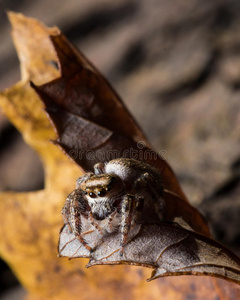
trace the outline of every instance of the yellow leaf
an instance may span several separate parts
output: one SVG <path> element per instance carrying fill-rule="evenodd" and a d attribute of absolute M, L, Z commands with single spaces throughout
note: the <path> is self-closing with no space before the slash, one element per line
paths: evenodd
<path fill-rule="evenodd" d="M 27 18 L 20 14 L 9 13 L 9 17 L 13 27 L 13 37 L 20 61 L 22 78 L 20 82 L 0 94 L 0 106 L 3 112 L 22 134 L 26 142 L 37 151 L 43 162 L 45 173 L 45 189 L 37 192 L 19 193 L 8 192 L 0 194 L 0 210 L 1 214 L 0 239 L 0 255 L 10 266 L 24 287 L 29 293 L 29 299 L 162 299 L 182 299 L 195 288 L 195 299 L 214 299 L 218 293 L 215 284 L 221 292 L 221 283 L 224 282 L 224 286 L 230 288 L 237 299 L 238 288 L 234 284 L 219 280 L 206 277 L 188 277 L 164 278 L 148 283 L 144 280 L 149 277 L 151 271 L 145 268 L 128 266 L 98 266 L 85 270 L 86 259 L 69 260 L 57 257 L 57 247 L 59 231 L 63 223 L 60 212 L 67 195 L 74 189 L 76 179 L 82 174 L 80 168 L 66 157 L 59 148 L 50 141 L 56 136 L 52 125 L 43 109 L 42 103 L 30 85 L 30 80 L 37 84 L 42 84 L 60 76 L 59 70 L 54 67 L 57 57 L 48 35 L 57 35 L 61 32 L 56 28 L 49 29 L 34 19 Z"/>

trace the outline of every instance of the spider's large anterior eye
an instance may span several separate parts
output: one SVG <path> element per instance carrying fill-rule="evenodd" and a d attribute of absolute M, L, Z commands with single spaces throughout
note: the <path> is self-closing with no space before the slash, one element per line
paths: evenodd
<path fill-rule="evenodd" d="M 106 195 L 106 192 L 102 190 L 103 191 L 99 191 L 98 194 L 98 196 L 103 197 Z"/>
<path fill-rule="evenodd" d="M 92 192 L 90 192 L 89 195 L 91 198 L 96 198 L 96 194 Z"/>

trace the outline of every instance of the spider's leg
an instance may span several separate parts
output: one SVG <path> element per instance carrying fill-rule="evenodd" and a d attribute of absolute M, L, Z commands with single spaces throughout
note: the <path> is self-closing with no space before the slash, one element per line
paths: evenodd
<path fill-rule="evenodd" d="M 146 173 L 142 174 L 135 182 L 132 191 L 131 189 L 131 194 L 133 194 L 145 200 L 150 198 L 154 200 L 152 203 L 157 214 L 161 219 L 163 215 L 164 204 L 162 196 L 163 196 L 163 189 L 161 183 L 154 178 L 151 174 L 146 172 Z M 144 201 L 138 202 L 139 206 L 137 209 L 139 211 L 143 211 Z"/>
<path fill-rule="evenodd" d="M 154 200 L 147 204 L 150 208 L 154 210 L 160 218 L 162 217 L 163 203 L 159 200 L 162 195 L 162 185 L 156 187 L 156 182 L 154 177 L 150 174 L 146 172 L 136 179 L 132 189 L 131 189 L 130 193 L 123 198 L 122 207 L 121 235 L 121 246 L 120 255 L 123 255 L 124 246 L 127 241 L 129 232 L 131 228 L 136 222 L 137 219 L 142 212 L 145 206 L 145 201 L 148 201 L 149 198 Z"/>
<path fill-rule="evenodd" d="M 94 251 L 93 250 L 87 243 L 84 238 L 83 238 L 81 234 L 77 235 L 76 237 L 83 246 L 90 252 Z"/>
<path fill-rule="evenodd" d="M 75 190 L 70 194 L 68 198 L 70 198 L 70 207 L 69 212 L 70 212 L 69 216 L 68 221 L 73 233 L 80 242 L 87 250 L 91 252 L 93 250 L 92 249 L 87 243 L 82 236 L 82 223 L 81 218 L 82 216 L 87 217 L 89 212 L 89 208 L 86 199 L 85 199 L 82 191 L 80 190 Z"/>
<path fill-rule="evenodd" d="M 98 162 L 100 163 L 95 164 L 94 167 L 94 171 L 95 175 L 104 174 L 105 172 L 105 167 L 104 163 Z"/>
<path fill-rule="evenodd" d="M 107 217 L 108 221 L 107 219 L 108 223 L 107 221 L 107 226 L 109 226 L 110 230 L 110 232 L 113 232 L 114 229 L 112 223 L 113 219 L 115 216 L 117 212 L 117 210 L 114 211 Z"/>
<path fill-rule="evenodd" d="M 133 188 L 131 192 L 134 193 L 138 193 L 146 189 L 151 192 L 151 195 L 157 198 L 163 194 L 163 190 L 162 186 L 160 182 L 156 182 L 154 176 L 147 172 L 144 172 L 135 182 Z"/>
<path fill-rule="evenodd" d="M 70 215 L 70 209 L 72 202 L 72 200 L 71 193 L 67 198 L 65 203 L 61 211 L 64 223 L 65 224 L 68 226 L 70 232 L 72 232 L 72 228 L 69 221 Z"/>
<path fill-rule="evenodd" d="M 120 246 L 121 244 L 120 256 L 124 255 L 123 254 L 124 246 L 126 244 L 132 221 L 132 215 L 134 211 L 136 204 L 136 198 L 133 196 L 129 194 L 125 195 L 127 196 L 124 196 L 122 204 L 122 218 L 120 227 L 121 237 Z"/>

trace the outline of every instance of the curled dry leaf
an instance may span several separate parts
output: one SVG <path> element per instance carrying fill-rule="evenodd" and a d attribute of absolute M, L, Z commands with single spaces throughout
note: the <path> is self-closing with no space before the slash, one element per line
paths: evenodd
<path fill-rule="evenodd" d="M 176 213 L 186 220 L 187 223 L 197 231 L 209 236 L 209 230 L 205 220 L 193 207 L 188 204 L 186 199 L 173 172 L 165 160 L 164 160 L 154 151 L 148 148 L 146 140 L 126 110 L 121 101 L 104 79 L 84 57 L 81 53 L 76 51 L 69 43 L 63 35 L 51 37 L 54 46 L 58 55 L 62 76 L 52 81 L 41 86 L 32 85 L 43 101 L 50 118 L 52 120 L 58 134 L 58 138 L 55 142 L 78 164 L 86 171 L 92 171 L 95 163 L 108 161 L 114 158 L 123 157 L 128 157 L 144 161 L 159 169 L 162 175 L 162 183 L 165 190 L 171 191 L 171 193 L 166 193 L 166 197 L 169 197 L 169 219 L 174 219 Z M 64 91 L 61 90 L 64 85 Z"/>
<path fill-rule="evenodd" d="M 61 77 L 40 86 L 32 85 L 45 104 L 46 110 L 54 124 L 58 134 L 58 138 L 56 143 L 60 145 L 73 160 L 84 169 L 89 171 L 92 170 L 94 164 L 100 161 L 105 161 L 122 156 L 142 160 L 153 163 L 163 173 L 163 183 L 165 187 L 179 195 L 182 199 L 186 199 L 173 172 L 165 160 L 147 147 L 149 145 L 139 128 L 117 95 L 106 81 L 84 56 L 71 45 L 63 35 L 51 36 L 52 42 L 58 56 L 59 65 L 61 72 Z"/>
<path fill-rule="evenodd" d="M 60 235 L 59 246 L 60 256 L 72 258 L 84 257 L 90 259 L 87 268 L 95 265 L 114 264 L 127 264 L 136 265 L 153 268 L 154 270 L 149 280 L 164 276 L 181 275 L 191 274 L 198 275 L 206 274 L 223 278 L 227 278 L 239 284 L 239 266 L 240 260 L 227 249 L 216 242 L 205 237 L 179 227 L 176 227 L 165 223 L 159 224 L 149 224 L 139 225 L 134 228 L 129 238 L 130 242 L 124 247 L 124 253 L 122 258 L 120 255 L 120 241 L 121 237 L 118 232 L 110 235 L 101 236 L 97 230 L 89 223 L 88 225 L 84 224 L 84 229 L 83 233 L 85 240 L 91 247 L 97 249 L 91 254 L 69 230 L 68 226 L 64 225 Z"/>
<path fill-rule="evenodd" d="M 56 143 L 78 164 L 85 170 L 92 171 L 95 163 L 108 161 L 114 158 L 123 157 L 131 157 L 133 152 L 136 159 L 147 162 L 160 170 L 165 191 L 163 196 L 166 204 L 166 214 L 163 219 L 174 224 L 170 225 L 165 223 L 148 224 L 151 220 L 151 216 L 142 216 L 141 230 L 136 230 L 137 226 L 132 229 L 132 238 L 124 248 L 124 257 L 120 257 L 120 237 L 119 230 L 113 234 L 100 234 L 92 224 L 90 218 L 81 215 L 82 233 L 86 242 L 94 250 L 91 254 L 75 237 L 66 226 L 61 230 L 59 245 L 59 255 L 71 258 L 90 257 L 89 267 L 96 264 L 131 264 L 151 267 L 155 269 L 151 279 L 164 276 L 187 274 L 208 275 L 220 277 L 240 283 L 240 262 L 239 258 L 219 244 L 208 238 L 209 234 L 208 228 L 204 219 L 199 212 L 187 203 L 173 173 L 168 165 L 157 153 L 145 146 L 139 148 L 138 140 L 145 141 L 144 137 L 116 94 L 105 80 L 83 55 L 71 46 L 63 35 L 50 37 L 58 55 L 61 77 L 41 86 L 32 85 L 45 104 L 46 110 L 56 129 L 58 136 Z M 198 235 L 196 231 L 206 236 Z M 89 160 L 89 151 L 92 155 Z"/>
<path fill-rule="evenodd" d="M 21 64 L 22 81 L 0 94 L 0 105 L 2 110 L 22 134 L 26 142 L 37 151 L 43 162 L 45 171 L 45 190 L 26 193 L 0 193 L 1 224 L 0 229 L 0 255 L 11 267 L 22 284 L 29 293 L 29 299 L 80 299 L 104 299 L 167 299 L 182 300 L 194 295 L 195 299 L 238 299 L 240 289 L 236 284 L 209 277 L 183 276 L 179 278 L 162 278 L 149 284 L 142 280 L 148 276 L 148 270 L 142 267 L 116 266 L 93 267 L 86 271 L 84 267 L 86 263 L 85 258 L 71 261 L 57 258 L 58 231 L 62 223 L 60 212 L 64 199 L 73 188 L 75 179 L 82 174 L 77 164 L 71 161 L 54 145 L 49 140 L 56 139 L 53 127 L 42 110 L 42 104 L 39 98 L 29 84 L 30 80 L 36 85 L 46 84 L 37 88 L 58 131 L 58 142 L 71 157 L 76 149 L 84 154 L 89 146 L 84 139 L 80 140 L 78 129 L 88 141 L 96 142 L 89 149 L 94 149 L 93 155 L 98 148 L 108 150 L 116 146 L 119 152 L 133 145 L 133 150 L 139 140 L 146 142 L 141 132 L 117 96 L 101 76 L 86 59 L 75 50 L 60 33 L 57 28 L 49 29 L 37 21 L 19 14 L 10 13 L 9 15 L 13 28 L 13 36 Z M 133 240 L 127 247 L 134 246 L 139 239 L 146 238 L 151 228 L 157 229 L 156 236 L 165 229 L 166 251 L 158 252 L 159 259 L 170 273 L 164 275 L 175 275 L 174 266 L 175 260 L 166 259 L 166 255 L 171 251 L 173 257 L 177 252 L 186 253 L 186 242 L 191 239 L 191 250 L 197 242 L 199 249 L 198 255 L 204 262 L 208 261 L 204 253 L 215 255 L 216 243 L 200 235 L 184 229 L 164 224 L 144 224 L 138 234 L 132 231 Z M 163 182 L 169 203 L 174 202 L 174 206 L 169 204 L 169 218 L 175 219 L 180 215 L 197 232 L 208 235 L 208 229 L 205 221 L 187 202 L 173 173 L 165 161 L 157 158 L 155 166 L 162 170 Z M 61 234 L 60 247 L 63 255 L 65 250 L 72 256 L 77 255 L 82 248 L 65 226 Z M 234 280 L 234 275 L 229 275 L 236 265 L 236 259 L 222 246 L 219 254 L 224 264 L 222 270 L 226 272 L 228 278 Z M 108 245 L 99 240 L 99 246 L 93 254 L 90 264 L 99 262 L 103 263 L 107 258 L 100 253 Z M 112 248 L 105 250 L 110 254 L 108 263 L 118 263 L 114 256 L 118 252 L 117 242 L 119 237 L 116 232 L 111 240 Z M 87 68 L 88 72 L 80 81 L 88 84 L 90 76 L 94 77 L 91 88 L 80 84 L 77 78 L 80 70 Z M 96 157 L 91 164 L 83 154 L 83 159 L 75 158 L 82 168 L 91 169 Z M 105 97 L 107 102 L 100 112 L 91 103 L 97 100 L 104 101 Z M 171 231 L 185 239 L 182 244 L 173 243 Z M 99 86 L 95 87 L 97 82 L 108 91 L 107 98 L 104 91 L 100 98 Z M 186 267 L 195 264 L 197 258 L 191 254 Z M 148 263 L 152 259 L 155 252 L 147 253 L 148 249 L 144 253 Z M 155 243 L 152 238 L 147 241 L 156 247 L 163 242 L 162 237 Z M 90 239 L 98 233 L 94 231 L 85 235 Z M 54 67 L 56 61 L 60 62 L 61 72 Z M 57 82 L 62 83 L 57 88 L 51 89 Z M 159 276 L 162 270 L 158 269 L 154 276 Z M 79 83 L 82 88 L 81 94 L 78 89 Z M 95 99 L 90 95 L 95 91 Z M 135 255 L 133 251 L 125 255 Z M 116 117 L 120 123 L 114 122 Z M 141 258 L 133 258 L 139 262 Z M 180 268 L 184 268 L 179 261 Z M 108 240 L 110 236 L 103 237 Z M 112 254 L 114 248 L 117 252 Z M 70 103 L 65 103 L 68 98 Z M 74 83 L 74 89 L 70 86 Z M 84 256 L 90 256 L 85 252 Z M 96 235 L 97 240 L 101 237 Z M 68 92 L 72 93 L 70 98 Z"/>

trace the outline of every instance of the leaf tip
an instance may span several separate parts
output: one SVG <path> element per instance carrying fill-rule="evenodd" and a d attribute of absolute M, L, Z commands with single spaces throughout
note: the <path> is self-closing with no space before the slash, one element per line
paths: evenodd
<path fill-rule="evenodd" d="M 13 11 L 9 10 L 7 10 L 6 13 L 8 18 L 11 23 L 15 21 L 13 20 L 19 16 L 17 15 L 23 15 L 21 13 L 17 13 Z"/>

